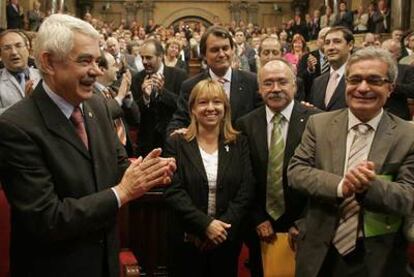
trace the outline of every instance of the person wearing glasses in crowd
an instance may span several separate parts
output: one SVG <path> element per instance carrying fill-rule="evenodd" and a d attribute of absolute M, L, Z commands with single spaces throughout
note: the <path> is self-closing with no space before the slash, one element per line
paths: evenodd
<path fill-rule="evenodd" d="M 189 277 L 196 276 L 220 276 L 237 277 L 238 261 L 242 243 L 242 224 L 253 196 L 253 178 L 249 155 L 249 149 L 246 138 L 233 129 L 231 122 L 230 105 L 224 89 L 219 82 L 207 78 L 197 83 L 192 90 L 189 99 L 190 124 L 185 135 L 177 134 L 168 138 L 165 148 L 166 155 L 176 158 L 178 171 L 174 174 L 171 186 L 166 189 L 165 194 L 166 201 L 171 208 L 171 215 L 169 219 L 169 237 L 170 247 L 169 276 Z"/>
<path fill-rule="evenodd" d="M 0 69 L 0 114 L 2 114 L 7 108 L 31 94 L 31 93 L 41 78 L 39 71 L 28 66 L 29 52 L 29 43 L 27 37 L 18 30 L 10 29 L 0 33 L 0 56 L 4 66 L 4 68 Z"/>
<path fill-rule="evenodd" d="M 346 90 L 345 95 L 348 108 L 310 116 L 301 143 L 296 150 L 288 169 L 289 184 L 309 197 L 307 214 L 299 225 L 299 234 L 297 239 L 296 276 L 301 277 L 327 276 L 348 277 L 385 276 L 407 276 L 404 272 L 407 262 L 406 248 L 407 242 L 401 228 L 404 216 L 412 214 L 414 202 L 414 125 L 384 110 L 384 105 L 392 92 L 398 72 L 396 62 L 388 51 L 380 48 L 370 47 L 356 51 L 350 58 L 346 66 Z"/>

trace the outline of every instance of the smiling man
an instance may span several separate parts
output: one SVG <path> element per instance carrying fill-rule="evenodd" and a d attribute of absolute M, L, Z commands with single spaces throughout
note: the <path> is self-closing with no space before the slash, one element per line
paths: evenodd
<path fill-rule="evenodd" d="M 346 63 L 353 50 L 354 40 L 353 33 L 344 27 L 335 27 L 327 31 L 325 35 L 323 49 L 325 56 L 326 56 L 330 66 L 330 71 L 323 74 L 314 80 L 312 86 L 309 97 L 310 103 L 322 110 L 330 111 L 346 107 L 344 90 L 345 92 L 345 81 L 344 74 Z"/>
<path fill-rule="evenodd" d="M 222 83 L 227 95 L 230 98 L 232 122 L 251 111 L 261 103 L 260 97 L 257 92 L 257 83 L 255 74 L 248 72 L 232 69 L 231 65 L 234 47 L 233 38 L 227 29 L 219 26 L 211 26 L 203 35 L 200 42 L 200 53 L 208 66 L 207 70 L 185 81 L 182 85 L 177 104 L 177 111 L 175 112 L 167 130 L 169 134 L 178 129 L 183 133 L 190 122 L 188 110 L 188 99 L 192 89 L 199 81 L 209 78 L 216 80 Z"/>
<path fill-rule="evenodd" d="M 55 14 L 48 17 L 41 26 L 37 35 L 34 53 L 44 81 L 38 85 L 31 96 L 13 106 L 0 116 L 0 179 L 11 207 L 11 276 L 101 276 L 114 277 L 119 276 L 117 213 L 121 206 L 138 197 L 157 184 L 168 184 L 175 167 L 175 160 L 159 158 L 160 150 L 155 150 L 144 159 L 140 158 L 130 165 L 124 150 L 113 129 L 113 124 L 103 99 L 93 93 L 95 79 L 103 74 L 96 63 L 100 56 L 98 32 L 87 22 L 67 15 Z"/>
<path fill-rule="evenodd" d="M 383 107 L 391 93 L 397 76 L 397 65 L 389 52 L 383 49 L 369 47 L 358 51 L 351 56 L 346 67 L 346 101 L 349 108 L 316 115 L 310 117 L 301 141 L 290 163 L 288 172 L 289 184 L 309 197 L 308 209 L 298 236 L 296 262 L 296 277 L 335 276 L 364 277 L 369 276 L 405 276 L 406 254 L 406 242 L 401 227 L 404 216 L 412 214 L 414 203 L 414 177 L 414 126 L 407 122 L 385 111 Z"/>
<path fill-rule="evenodd" d="M 260 241 L 270 243 L 277 239 L 276 233 L 286 233 L 290 229 L 291 233 L 297 233 L 294 223 L 300 216 L 306 203 L 306 198 L 289 188 L 286 175 L 288 163 L 299 143 L 308 118 L 318 110 L 309 108 L 294 100 L 297 91 L 296 78 L 292 66 L 283 59 L 279 58 L 268 62 L 260 68 L 258 77 L 260 94 L 265 104 L 237 121 L 237 127 L 248 139 L 254 176 L 257 182 L 255 188 L 255 195 L 253 208 L 249 214 L 249 238 L 248 242 L 250 253 L 249 263 L 254 270 L 258 270 L 251 276 L 263 276 L 261 271 L 262 265 L 260 247 Z M 271 177 L 272 173 L 276 173 L 281 178 L 275 182 Z M 278 148 L 277 141 L 282 136 L 282 147 Z M 275 117 L 280 117 L 280 122 L 275 122 Z M 273 159 L 276 155 L 280 159 Z"/>
<path fill-rule="evenodd" d="M 0 69 L 0 114 L 4 112 L 5 110 L 31 93 L 41 78 L 41 77 L 37 69 L 29 68 L 28 63 L 29 51 L 28 47 L 29 47 L 27 39 L 19 30 L 10 29 L 0 34 L 0 56 L 5 68 Z"/>

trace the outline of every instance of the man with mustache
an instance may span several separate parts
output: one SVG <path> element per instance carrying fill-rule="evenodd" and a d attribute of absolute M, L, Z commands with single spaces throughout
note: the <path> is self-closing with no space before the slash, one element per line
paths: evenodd
<path fill-rule="evenodd" d="M 5 68 L 0 69 L 0 114 L 1 114 L 12 105 L 29 95 L 33 90 L 41 78 L 38 70 L 33 68 L 29 68 L 28 64 L 29 52 L 29 46 L 27 38 L 18 30 L 11 29 L 5 31 L 0 34 L 0 56 Z"/>
<path fill-rule="evenodd" d="M 319 112 L 315 109 L 307 107 L 294 100 L 297 89 L 296 77 L 292 67 L 284 60 L 279 58 L 268 62 L 261 67 L 258 74 L 259 90 L 265 105 L 256 109 L 238 120 L 237 125 L 238 129 L 248 137 L 254 176 L 257 182 L 256 187 L 254 205 L 249 218 L 251 227 L 249 239 L 250 261 L 253 267 L 262 270 L 261 262 L 260 241 L 269 243 L 277 239 L 276 232 L 286 232 L 290 229 L 293 234 L 297 233 L 294 223 L 300 216 L 306 203 L 306 198 L 298 194 L 288 186 L 286 174 L 288 163 L 296 147 L 299 143 L 309 115 Z M 281 182 L 277 183 L 270 179 L 270 173 L 279 170 Z M 282 148 L 276 149 L 275 138 L 283 136 Z M 281 158 L 278 164 L 272 161 L 274 150 Z M 272 120 L 276 115 L 282 118 L 277 124 Z M 276 195 L 272 187 L 277 187 L 279 195 Z M 252 276 L 262 276 L 262 271 L 258 274 Z"/>
<path fill-rule="evenodd" d="M 414 204 L 414 125 L 384 110 L 384 106 L 392 91 L 397 77 L 397 66 L 389 51 L 379 48 L 369 47 L 357 51 L 350 58 L 345 68 L 346 84 L 345 98 L 348 108 L 315 115 L 309 118 L 302 140 L 291 160 L 288 170 L 289 185 L 308 196 L 307 213 L 299 228 L 296 259 L 296 276 L 301 277 L 331 276 L 340 277 L 395 276 L 406 276 L 405 269 L 407 262 L 406 248 L 407 243 L 402 230 L 403 216 L 412 215 Z"/>
<path fill-rule="evenodd" d="M 103 99 L 93 93 L 95 79 L 102 74 L 97 64 L 100 56 L 99 33 L 86 21 L 65 14 L 53 14 L 43 22 L 37 34 L 34 54 L 43 78 L 30 97 L 17 103 L 0 116 L 0 180 L 11 207 L 11 276 L 96 276 L 119 277 L 119 252 L 117 214 L 120 207 L 142 195 L 157 184 L 168 184 L 175 168 L 175 160 L 159 157 L 161 150 L 157 149 L 129 164 L 125 151 L 115 133 L 108 109 Z"/>
<path fill-rule="evenodd" d="M 188 99 L 192 89 L 199 81 L 208 78 L 219 81 L 223 86 L 230 100 L 231 108 L 232 122 L 251 111 L 261 103 L 260 97 L 257 93 L 257 83 L 255 74 L 231 68 L 232 59 L 234 47 L 234 42 L 232 37 L 228 30 L 220 26 L 211 26 L 203 35 L 200 42 L 200 53 L 208 66 L 207 70 L 183 82 L 177 104 L 177 109 L 166 131 L 170 134 L 174 132 L 185 132 L 190 122 L 190 118 L 188 110 Z"/>
<path fill-rule="evenodd" d="M 346 63 L 349 58 L 354 46 L 354 38 L 352 32 L 348 29 L 344 27 L 334 27 L 326 32 L 323 45 L 324 53 L 328 60 L 330 67 L 330 71 L 314 79 L 309 98 L 311 104 L 322 110 L 329 111 L 339 109 L 346 107 L 345 96 L 345 81 L 344 74 Z"/>

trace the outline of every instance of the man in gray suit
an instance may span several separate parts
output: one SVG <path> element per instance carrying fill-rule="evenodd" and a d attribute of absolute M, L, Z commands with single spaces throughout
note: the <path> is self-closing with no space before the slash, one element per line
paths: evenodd
<path fill-rule="evenodd" d="M 27 39 L 23 34 L 16 30 L 7 30 L 0 34 L 0 55 L 5 67 L 6 68 L 0 69 L 0 114 L 1 114 L 12 105 L 21 100 L 27 95 L 30 94 L 41 78 L 37 69 L 31 68 L 28 67 L 29 47 Z"/>
<path fill-rule="evenodd" d="M 320 109 L 328 111 L 339 109 L 346 107 L 344 90 L 345 92 L 345 81 L 344 74 L 346 63 L 353 49 L 354 43 L 354 38 L 352 32 L 347 29 L 347 28 L 339 26 L 340 27 L 335 27 L 326 32 L 324 40 L 324 53 L 330 65 L 330 71 L 314 79 L 309 97 L 310 103 L 319 108 Z"/>
<path fill-rule="evenodd" d="M 306 215 L 299 227 L 300 232 L 297 241 L 296 276 L 365 276 L 404 276 L 406 260 L 406 241 L 401 230 L 403 216 L 412 214 L 414 203 L 414 126 L 407 122 L 385 111 L 383 107 L 391 93 L 397 76 L 397 66 L 390 53 L 383 49 L 369 47 L 355 52 L 348 62 L 345 74 L 347 79 L 346 94 L 346 101 L 349 108 L 311 116 L 306 127 L 302 140 L 291 161 L 288 171 L 289 184 L 309 196 L 309 203 Z"/>

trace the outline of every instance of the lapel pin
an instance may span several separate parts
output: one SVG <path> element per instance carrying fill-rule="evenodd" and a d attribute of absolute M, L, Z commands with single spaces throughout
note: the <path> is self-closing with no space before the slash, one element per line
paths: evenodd
<path fill-rule="evenodd" d="M 94 115 L 90 112 L 88 112 L 88 115 L 91 119 L 93 116 Z"/>
<path fill-rule="evenodd" d="M 300 122 L 303 122 L 305 120 L 302 118 L 301 117 Z"/>
<path fill-rule="evenodd" d="M 228 151 L 229 153 L 229 147 L 230 146 L 226 145 L 224 147 L 227 153 Z"/>

